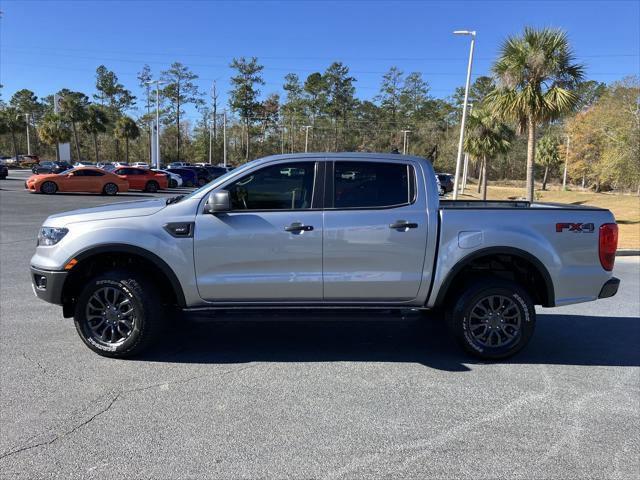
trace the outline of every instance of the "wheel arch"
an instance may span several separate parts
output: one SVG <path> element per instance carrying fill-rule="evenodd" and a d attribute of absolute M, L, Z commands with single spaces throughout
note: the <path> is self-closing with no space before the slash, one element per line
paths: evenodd
<path fill-rule="evenodd" d="M 76 298 L 83 279 L 112 264 L 114 268 L 121 265 L 123 261 L 128 265 L 135 265 L 152 275 L 155 280 L 160 280 L 158 284 L 164 295 L 180 307 L 186 307 L 186 303 L 183 289 L 177 276 L 170 266 L 161 258 L 153 252 L 133 245 L 112 243 L 113 244 L 104 244 L 86 249 L 81 251 L 69 259 L 67 263 L 73 260 L 78 261 L 70 271 L 62 290 L 62 297 L 65 317 L 72 316 Z"/>
<path fill-rule="evenodd" d="M 490 268 L 493 261 L 510 263 L 512 268 L 498 271 L 515 273 L 514 269 L 516 264 L 520 268 L 530 268 L 532 276 L 528 277 L 523 287 L 530 289 L 533 297 L 539 304 L 545 307 L 555 307 L 555 292 L 552 278 L 544 264 L 537 258 L 531 254 L 518 248 L 503 246 L 498 246 L 480 249 L 462 258 L 450 271 L 441 285 L 434 303 L 435 308 L 444 306 L 448 295 L 466 279 L 464 274 L 474 270 L 496 272 Z M 488 266 L 488 268 L 478 268 L 479 265 Z"/>

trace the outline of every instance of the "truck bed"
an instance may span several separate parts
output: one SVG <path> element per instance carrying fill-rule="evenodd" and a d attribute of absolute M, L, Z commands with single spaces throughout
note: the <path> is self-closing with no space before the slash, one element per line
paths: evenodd
<path fill-rule="evenodd" d="M 555 203 L 550 202 L 544 203 L 523 201 L 501 200 L 440 200 L 439 205 L 441 209 L 532 209 L 579 210 L 584 211 L 591 210 L 600 211 L 604 209 L 592 206 L 571 204 Z"/>

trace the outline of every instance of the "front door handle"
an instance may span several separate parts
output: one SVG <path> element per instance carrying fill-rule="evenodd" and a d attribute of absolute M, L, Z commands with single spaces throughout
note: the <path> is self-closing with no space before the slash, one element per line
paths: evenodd
<path fill-rule="evenodd" d="M 286 227 L 285 226 L 285 231 L 295 233 L 297 232 L 312 231 L 314 230 L 314 227 L 310 225 L 305 225 L 301 223 L 297 222 L 295 222 L 290 225 Z"/>
<path fill-rule="evenodd" d="M 399 220 L 389 225 L 389 228 L 401 230 L 402 229 L 408 229 L 417 228 L 418 224 L 416 223 L 408 222 L 404 220 Z"/>

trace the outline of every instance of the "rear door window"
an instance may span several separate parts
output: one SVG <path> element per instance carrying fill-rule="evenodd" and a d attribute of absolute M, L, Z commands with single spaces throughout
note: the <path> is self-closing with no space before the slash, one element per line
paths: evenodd
<path fill-rule="evenodd" d="M 334 180 L 333 207 L 337 209 L 364 208 L 386 208 L 410 204 L 413 200 L 414 171 L 412 166 L 401 163 L 336 161 L 334 165 Z"/>

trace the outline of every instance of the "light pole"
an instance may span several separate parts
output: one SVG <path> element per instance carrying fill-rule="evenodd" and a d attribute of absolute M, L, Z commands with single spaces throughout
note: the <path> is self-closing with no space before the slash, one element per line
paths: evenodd
<path fill-rule="evenodd" d="M 306 125 L 302 127 L 305 131 L 305 153 L 309 152 L 308 151 L 308 141 L 309 129 L 313 127 L 310 125 Z"/>
<path fill-rule="evenodd" d="M 226 169 L 227 163 L 227 144 L 226 129 L 227 121 L 226 108 L 223 112 L 223 165 Z"/>
<path fill-rule="evenodd" d="M 453 194 L 453 199 L 456 200 L 458 195 L 459 185 L 462 163 L 462 155 L 464 136 L 465 125 L 467 113 L 467 106 L 469 89 L 473 58 L 474 47 L 475 45 L 476 32 L 472 31 L 461 30 L 452 32 L 457 35 L 466 35 L 471 36 L 471 40 L 468 64 L 465 88 L 465 92 L 464 99 L 460 133 L 456 165 Z"/>
<path fill-rule="evenodd" d="M 406 155 L 408 151 L 408 136 L 407 138 L 408 133 L 412 133 L 411 132 L 410 130 L 401 130 L 401 132 L 403 135 L 403 154 Z"/>
<path fill-rule="evenodd" d="M 464 163 L 462 177 L 461 186 L 460 190 L 463 195 L 466 188 L 467 180 L 468 176 L 468 172 L 469 156 L 468 152 L 465 152 L 464 157 Z M 469 103 L 468 105 L 469 109 L 469 115 L 473 114 L 472 113 L 473 107 L 473 103 Z"/>
<path fill-rule="evenodd" d="M 144 83 L 147 84 L 156 84 L 156 165 L 156 169 L 160 169 L 160 137 L 159 114 L 159 85 L 167 83 L 167 82 L 159 80 L 152 80 Z"/>
<path fill-rule="evenodd" d="M 25 116 L 26 130 L 27 150 L 27 155 L 31 155 L 30 141 L 29 130 L 29 120 L 30 114 L 28 113 L 23 113 L 25 114 L 20 114 Z M 19 114 L 18 116 L 19 119 Z"/>

